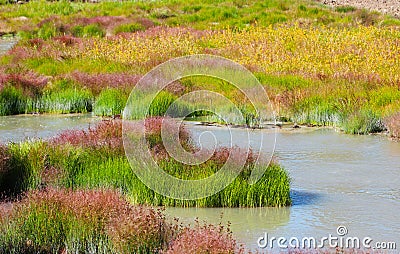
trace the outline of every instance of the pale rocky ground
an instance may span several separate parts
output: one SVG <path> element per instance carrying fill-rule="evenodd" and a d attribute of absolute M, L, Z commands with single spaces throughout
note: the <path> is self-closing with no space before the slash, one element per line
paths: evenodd
<path fill-rule="evenodd" d="M 365 9 L 378 11 L 382 13 L 392 15 L 396 17 L 400 18 L 400 0 L 316 0 L 319 2 L 332 6 L 353 6 L 359 8 L 365 8 Z"/>

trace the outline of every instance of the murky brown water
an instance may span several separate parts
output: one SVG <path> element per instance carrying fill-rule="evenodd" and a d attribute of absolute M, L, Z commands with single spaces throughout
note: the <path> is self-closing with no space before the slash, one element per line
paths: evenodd
<path fill-rule="evenodd" d="M 292 196 L 294 203 L 291 208 L 272 208 L 200 209 L 192 208 L 188 209 L 168 208 L 167 212 L 173 216 L 177 216 L 188 222 L 193 221 L 197 217 L 208 222 L 219 223 L 222 211 L 224 222 L 231 221 L 234 234 L 244 243 L 251 248 L 257 248 L 257 239 L 266 232 L 271 236 L 282 237 L 313 237 L 320 238 L 331 234 L 335 235 L 338 226 L 343 225 L 347 227 L 349 236 L 370 237 L 375 241 L 395 241 L 400 245 L 400 185 L 400 143 L 389 141 L 386 137 L 374 136 L 355 136 L 338 133 L 332 130 L 324 129 L 305 132 L 287 132 L 277 133 L 277 140 L 275 154 L 279 161 L 288 171 L 292 179 Z M 228 145 L 230 139 L 229 132 L 213 127 L 192 126 L 190 128 L 196 140 L 203 131 L 209 131 L 213 132 L 222 145 Z M 264 132 L 267 153 L 271 145 L 267 143 L 273 140 L 273 134 L 269 131 L 255 130 L 250 137 L 254 141 Z M 247 133 L 243 130 L 238 129 L 233 131 L 233 143 L 239 146 L 245 142 Z M 211 144 L 203 137 L 204 145 Z"/>

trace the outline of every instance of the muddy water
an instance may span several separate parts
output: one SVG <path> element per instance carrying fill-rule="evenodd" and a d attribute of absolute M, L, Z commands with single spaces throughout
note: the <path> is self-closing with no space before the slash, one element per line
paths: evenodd
<path fill-rule="evenodd" d="M 314 237 L 318 239 L 336 234 L 337 227 L 343 225 L 347 227 L 349 233 L 345 236 L 353 236 L 361 238 L 370 237 L 375 241 L 395 241 L 400 245 L 400 143 L 396 143 L 379 136 L 355 136 L 338 133 L 332 130 L 323 129 L 312 131 L 289 131 L 277 133 L 275 155 L 279 161 L 288 171 L 292 180 L 292 196 L 294 204 L 289 208 L 261 208 L 213 209 L 191 209 L 168 208 L 167 212 L 173 216 L 179 217 L 186 222 L 192 222 L 197 217 L 202 221 L 216 223 L 220 222 L 223 213 L 222 222 L 232 222 L 231 228 L 240 241 L 253 249 L 257 248 L 257 239 L 265 233 L 271 236 L 291 238 Z M 196 141 L 204 131 L 213 132 L 220 145 L 228 145 L 230 141 L 230 136 L 228 132 L 216 127 L 203 127 L 191 125 L 190 129 Z M 256 130 L 250 135 L 251 143 L 264 134 L 266 152 L 269 153 L 270 143 L 274 135 L 271 131 Z M 246 142 L 246 131 L 238 129 L 233 132 L 232 140 L 234 144 L 240 146 Z M 209 146 L 213 142 L 202 137 L 204 146 Z"/>
<path fill-rule="evenodd" d="M 16 38 L 12 38 L 2 39 L 0 37 L 0 55 L 4 54 L 5 53 L 10 49 L 17 43 L 17 39 Z"/>
<path fill-rule="evenodd" d="M 14 142 L 18 142 L 26 140 L 38 139 L 39 138 L 43 139 L 51 137 L 67 129 L 86 129 L 93 125 L 100 120 L 100 118 L 94 117 L 90 114 L 67 114 L 65 115 L 28 115 L 6 116 L 0 116 L 0 143 Z"/>

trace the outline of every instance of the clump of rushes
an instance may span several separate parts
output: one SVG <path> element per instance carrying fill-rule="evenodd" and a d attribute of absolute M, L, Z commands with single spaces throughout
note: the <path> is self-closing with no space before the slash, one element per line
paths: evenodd
<path fill-rule="evenodd" d="M 122 91 L 118 89 L 106 89 L 101 92 L 100 93 L 95 102 L 94 107 L 94 114 L 100 116 L 110 116 L 121 115 L 126 103 L 128 96 Z"/>
<path fill-rule="evenodd" d="M 84 26 L 78 25 L 72 28 L 71 31 L 72 35 L 76 36 L 77 37 L 104 37 L 105 33 L 101 27 L 99 25 L 95 24 L 91 24 Z"/>
<path fill-rule="evenodd" d="M 150 117 L 145 119 L 145 124 L 146 138 L 149 147 L 152 151 L 155 157 L 163 158 L 167 158 L 168 154 L 165 149 L 162 138 L 161 134 L 164 117 Z M 165 127 L 167 136 L 169 130 L 179 129 L 179 140 L 176 140 L 181 143 L 182 147 L 189 151 L 194 151 L 195 148 L 190 137 L 190 134 L 184 126 L 178 126 L 168 121 Z"/>
<path fill-rule="evenodd" d="M 171 116 L 176 117 L 180 117 L 187 116 L 191 111 L 191 106 L 184 102 L 178 101 L 176 103 L 177 96 L 168 91 L 163 90 L 158 93 L 153 100 L 153 95 L 146 95 L 142 93 L 138 92 L 131 94 L 127 102 L 127 108 L 130 108 L 126 115 L 127 119 L 143 119 L 147 117 L 164 116 L 167 112 Z M 168 87 L 172 90 L 179 92 L 179 85 L 176 85 Z"/>
<path fill-rule="evenodd" d="M 351 114 L 348 118 L 343 121 L 342 126 L 343 130 L 347 133 L 354 134 L 364 134 L 382 132 L 385 128 L 382 119 L 376 115 L 373 111 L 369 110 L 362 110 Z"/>
<path fill-rule="evenodd" d="M 145 28 L 142 24 L 138 23 L 129 23 L 127 24 L 122 24 L 114 28 L 114 34 L 126 33 L 130 33 L 140 31 L 145 30 Z"/>
<path fill-rule="evenodd" d="M 27 99 L 26 97 L 21 90 L 16 88 L 12 86 L 7 86 L 0 90 L 0 116 L 9 115 L 24 113 L 26 107 L 26 103 Z"/>
<path fill-rule="evenodd" d="M 85 89 L 72 88 L 68 88 L 64 90 L 55 91 L 51 91 L 43 94 L 43 96 L 38 100 L 33 102 L 33 108 L 40 112 L 61 113 L 84 113 L 92 111 L 93 98 L 92 94 L 89 90 Z"/>
<path fill-rule="evenodd" d="M 37 188 L 40 186 L 40 173 L 45 167 L 46 156 L 47 154 L 45 144 L 42 142 L 27 142 L 19 144 L 11 144 L 5 148 L 1 148 L 0 154 L 1 158 L 0 179 L 0 196 L 4 195 L 11 198 L 15 197 L 24 191 Z"/>
<path fill-rule="evenodd" d="M 3 218 L 3 222 L 0 226 L 0 253 L 86 253 L 94 250 L 98 253 L 157 253 L 167 244 L 170 230 L 161 211 L 146 206 L 131 206 L 117 191 L 107 190 L 82 190 L 74 191 L 62 189 L 46 189 L 46 190 L 29 192 L 22 200 L 13 204 L 13 208 L 9 216 Z"/>
<path fill-rule="evenodd" d="M 400 137 L 400 112 L 399 112 L 388 117 L 384 120 L 390 135 L 392 137 L 396 139 L 399 139 Z"/>

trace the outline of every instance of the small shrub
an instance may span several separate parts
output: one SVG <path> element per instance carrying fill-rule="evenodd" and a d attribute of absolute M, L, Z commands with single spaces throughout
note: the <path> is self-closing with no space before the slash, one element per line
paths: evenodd
<path fill-rule="evenodd" d="M 306 12 L 307 11 L 307 7 L 303 5 L 299 5 L 298 10 L 303 11 L 301 12 Z"/>
<path fill-rule="evenodd" d="M 158 8 L 153 10 L 151 14 L 152 17 L 159 19 L 166 19 L 171 17 L 175 17 L 176 15 L 172 10 L 167 7 L 161 7 L 163 8 Z"/>

